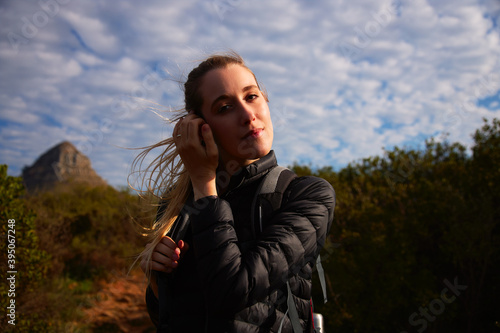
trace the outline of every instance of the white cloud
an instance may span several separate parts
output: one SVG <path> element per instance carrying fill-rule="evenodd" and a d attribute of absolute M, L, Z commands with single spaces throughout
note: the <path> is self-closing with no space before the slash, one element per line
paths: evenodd
<path fill-rule="evenodd" d="M 91 50 L 99 54 L 108 55 L 115 55 L 119 50 L 119 42 L 117 38 L 111 34 L 104 21 L 83 15 L 81 12 L 76 13 L 68 10 L 63 12 L 62 16 L 71 26 L 82 40 Z"/>
<path fill-rule="evenodd" d="M 4 120 L 21 124 L 28 125 L 36 125 L 40 120 L 40 119 L 37 115 L 30 113 L 27 112 L 27 110 L 4 109 L 3 109 L 0 115 L 0 118 Z"/>

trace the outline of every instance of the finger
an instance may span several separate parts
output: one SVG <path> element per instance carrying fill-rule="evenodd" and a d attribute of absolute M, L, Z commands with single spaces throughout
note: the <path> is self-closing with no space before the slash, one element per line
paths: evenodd
<path fill-rule="evenodd" d="M 172 249 L 174 249 L 178 246 L 177 245 L 173 239 L 168 236 L 164 236 L 160 241 L 160 243 L 163 244 Z"/>
<path fill-rule="evenodd" d="M 152 270 L 161 272 L 170 273 L 172 272 L 174 268 L 170 267 L 168 267 L 159 263 L 153 262 L 152 265 Z"/>
<path fill-rule="evenodd" d="M 177 267 L 178 263 L 177 261 L 170 258 L 160 253 L 156 252 L 154 252 L 151 259 L 153 265 L 156 263 L 164 266 L 169 268 L 173 268 Z"/>
<path fill-rule="evenodd" d="M 181 251 L 181 256 L 186 252 L 189 250 L 189 244 L 185 242 L 182 240 L 181 239 L 178 243 L 179 247 Z"/>
<path fill-rule="evenodd" d="M 174 139 L 176 138 L 179 133 L 180 135 L 181 124 L 184 118 L 185 117 L 182 117 L 178 119 L 176 125 L 175 123 L 174 129 L 172 133 L 172 135 Z"/>
<path fill-rule="evenodd" d="M 188 134 L 187 129 L 189 125 L 189 122 L 196 116 L 192 115 L 188 114 L 188 115 L 181 117 L 178 121 L 174 128 L 173 135 L 174 141 L 179 139 L 182 138 L 186 139 Z"/>
<path fill-rule="evenodd" d="M 188 114 L 187 116 L 183 117 L 179 120 L 174 128 L 173 135 L 174 140 L 177 144 L 181 142 L 180 140 L 182 139 L 182 142 L 186 142 L 187 139 L 192 138 L 191 131 L 190 127 L 192 126 L 192 121 L 196 119 L 202 120 L 200 118 L 194 114 Z M 199 126 L 198 123 L 197 126 Z"/>
<path fill-rule="evenodd" d="M 180 256 L 180 250 L 177 246 L 177 245 L 173 239 L 167 236 L 164 236 L 161 240 L 160 242 L 155 249 L 155 251 L 157 251 L 165 255 L 174 260 L 178 260 Z"/>
<path fill-rule="evenodd" d="M 193 117 L 189 122 L 187 125 L 187 135 L 186 139 L 190 140 L 195 146 L 199 146 L 199 144 L 201 141 L 200 132 L 200 128 L 205 122 L 204 120 L 198 117 Z"/>
<path fill-rule="evenodd" d="M 171 247 L 169 247 L 162 243 L 159 243 L 157 247 L 155 248 L 155 252 L 157 252 L 173 260 L 178 260 L 180 256 L 181 250 L 177 247 L 176 246 L 173 250 Z"/>
<path fill-rule="evenodd" d="M 186 140 L 188 136 L 187 128 L 189 123 L 189 119 L 186 119 L 189 117 L 184 117 L 179 124 L 179 130 L 177 136 L 176 136 L 178 140 Z"/>
<path fill-rule="evenodd" d="M 146 266 L 146 263 L 141 263 L 141 270 L 142 268 L 145 273 L 147 270 L 151 270 L 163 272 L 171 272 L 174 268 L 170 266 L 166 266 L 165 264 L 155 261 L 151 260 L 149 263 L 149 266 Z"/>
<path fill-rule="evenodd" d="M 202 127 L 202 132 L 203 140 L 205 141 L 207 156 L 212 157 L 218 157 L 218 149 L 214 139 L 212 131 L 209 125 L 205 123 Z"/>

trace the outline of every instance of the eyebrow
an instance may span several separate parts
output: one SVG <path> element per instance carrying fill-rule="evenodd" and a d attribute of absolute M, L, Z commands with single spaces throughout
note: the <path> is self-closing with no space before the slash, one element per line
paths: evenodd
<path fill-rule="evenodd" d="M 217 102 L 218 103 L 221 99 L 222 100 L 229 98 L 229 95 L 225 94 L 223 94 L 216 98 L 212 103 L 210 109 L 214 109 L 213 108 Z M 254 85 L 250 85 L 245 87 L 242 89 L 242 92 L 246 92 L 246 91 L 254 89 L 254 88 L 259 89 L 258 86 Z"/>

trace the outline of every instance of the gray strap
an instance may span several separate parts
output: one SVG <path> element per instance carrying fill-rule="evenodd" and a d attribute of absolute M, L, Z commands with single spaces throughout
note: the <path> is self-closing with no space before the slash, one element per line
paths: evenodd
<path fill-rule="evenodd" d="M 324 301 L 324 303 L 327 303 L 326 282 L 325 279 L 325 275 L 324 270 L 321 263 L 321 258 L 319 254 L 316 261 L 316 266 L 322 289 L 323 293 Z"/>
<path fill-rule="evenodd" d="M 275 193 L 280 174 L 285 170 L 287 170 L 287 168 L 279 166 L 276 166 L 266 175 L 264 180 L 261 184 L 254 199 L 252 206 L 252 221 L 254 221 L 253 215 L 255 210 L 257 196 L 261 194 L 266 194 Z M 288 281 L 287 282 L 287 306 L 288 308 L 281 321 L 278 333 L 281 333 L 285 317 L 288 315 L 290 319 L 294 333 L 302 333 L 303 331 L 300 322 L 299 316 L 293 299 L 293 295 Z M 259 205 L 258 209 L 260 229 L 262 232 L 262 209 L 260 205 Z"/>
<path fill-rule="evenodd" d="M 259 229 L 261 233 L 263 230 L 262 215 L 262 206 L 259 204 L 258 208 L 259 212 L 259 225 L 260 229 Z"/>
<path fill-rule="evenodd" d="M 288 280 L 287 283 L 287 287 L 288 291 L 287 304 L 289 313 L 289 317 L 291 322 L 294 333 L 303 333 L 298 314 L 293 297 L 290 286 Z"/>
<path fill-rule="evenodd" d="M 283 324 L 284 323 L 284 319 L 285 319 L 288 313 L 288 310 L 287 310 L 282 318 L 279 328 L 278 332 L 276 333 L 281 333 Z"/>
<path fill-rule="evenodd" d="M 286 168 L 281 166 L 276 166 L 264 177 L 266 177 L 266 181 L 264 181 L 260 190 L 259 193 L 260 194 L 274 193 L 276 190 L 277 184 L 279 177 L 279 176 L 283 170 L 286 170 Z"/>
<path fill-rule="evenodd" d="M 259 194 L 265 194 L 274 193 L 276 190 L 279 177 L 282 171 L 286 170 L 287 168 L 280 166 L 276 166 L 266 175 L 264 179 L 261 183 L 255 195 L 252 203 L 251 216 L 251 221 L 255 221 L 255 210 L 257 206 L 258 198 Z M 262 209 L 260 205 L 258 207 L 258 214 L 260 230 L 262 232 L 263 228 L 262 221 Z"/>

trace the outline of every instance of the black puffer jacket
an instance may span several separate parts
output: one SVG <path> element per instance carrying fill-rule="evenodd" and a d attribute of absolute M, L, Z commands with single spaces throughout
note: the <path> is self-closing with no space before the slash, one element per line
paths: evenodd
<path fill-rule="evenodd" d="M 169 327 L 172 332 L 277 332 L 286 310 L 287 290 L 286 282 L 288 278 L 304 333 L 311 328 L 311 310 L 310 306 L 312 269 L 330 228 L 334 213 L 335 195 L 332 186 L 323 179 L 312 177 L 301 177 L 293 179 L 284 195 L 282 205 L 264 224 L 262 232 L 255 231 L 255 226 L 250 217 L 252 200 L 262 177 L 277 163 L 272 150 L 267 156 L 246 167 L 237 175 L 231 178 L 228 191 L 220 197 L 207 197 L 185 206 L 184 212 L 189 212 L 190 226 L 183 238 L 190 246 L 174 272 L 168 275 L 168 291 Z M 158 301 L 148 287 L 146 298 L 151 319 L 158 324 Z M 292 332 L 291 323 L 287 316 L 283 323 L 282 332 Z"/>

